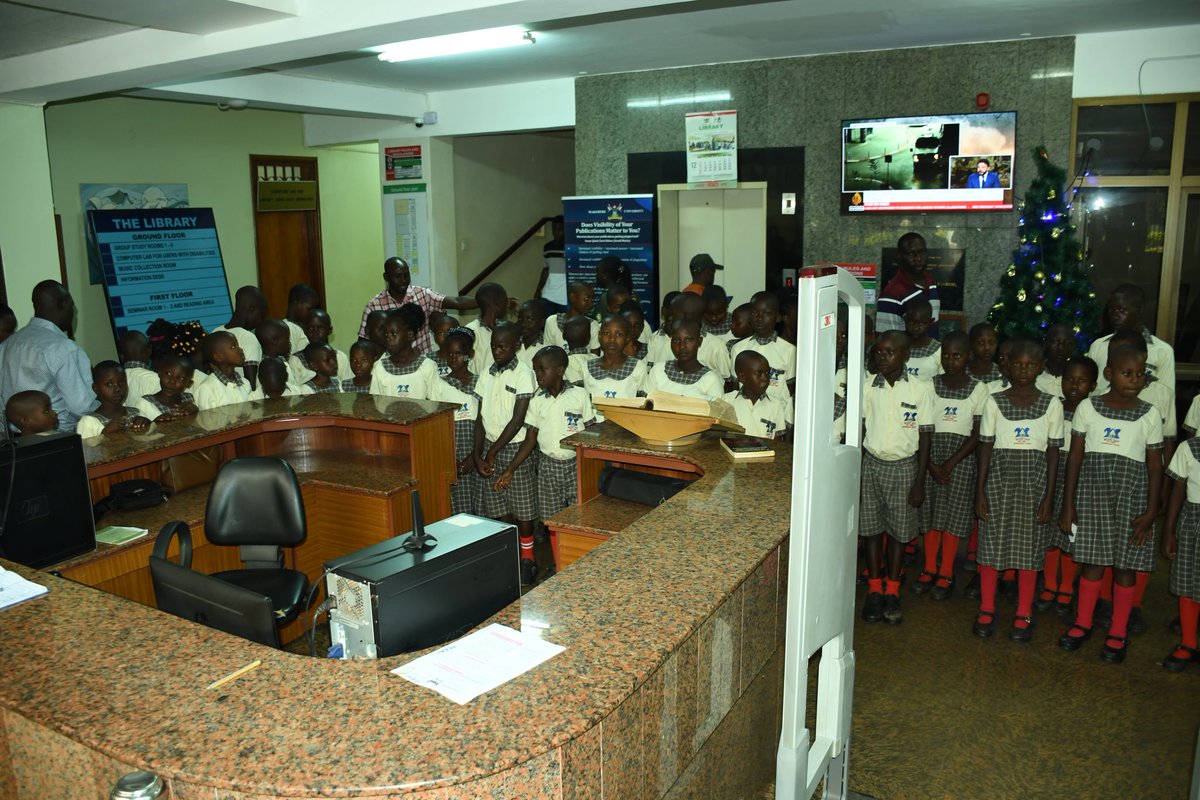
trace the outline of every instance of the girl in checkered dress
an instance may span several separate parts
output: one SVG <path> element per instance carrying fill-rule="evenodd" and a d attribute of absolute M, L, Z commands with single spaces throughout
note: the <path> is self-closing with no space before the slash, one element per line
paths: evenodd
<path fill-rule="evenodd" d="M 912 588 L 918 595 L 929 591 L 934 600 L 943 600 L 951 594 L 954 583 L 954 561 L 959 541 L 970 536 L 974 523 L 974 496 L 976 476 L 976 462 L 973 455 L 978 443 L 980 419 L 988 396 L 984 385 L 967 376 L 966 365 L 970 348 L 967 334 L 956 331 L 947 335 L 940 349 L 941 373 L 932 379 L 934 424 L 928 470 L 932 479 L 925 483 L 925 500 L 920 509 L 924 543 L 925 567 Z"/>
<path fill-rule="evenodd" d="M 1162 666 L 1170 671 L 1179 672 L 1192 662 L 1200 663 L 1197 628 L 1200 621 L 1200 439 L 1192 437 L 1176 451 L 1166 474 L 1175 481 L 1168 508 L 1162 548 L 1163 555 L 1172 560 L 1170 579 L 1170 591 L 1178 596 L 1179 612 L 1182 636 L 1181 641 L 1162 661 Z"/>
<path fill-rule="evenodd" d="M 626 353 L 626 347 L 632 336 L 631 326 L 627 318 L 621 315 L 607 317 L 602 323 L 599 335 L 600 339 L 601 355 L 587 363 L 582 385 L 591 397 L 612 398 L 634 398 L 642 390 L 646 375 L 645 362 Z M 598 421 L 603 421 L 603 415 L 597 410 L 594 415 Z"/>
<path fill-rule="evenodd" d="M 941 371 L 940 342 L 929 334 L 933 321 L 932 304 L 921 296 L 905 304 L 904 315 L 905 330 L 910 340 L 910 355 L 906 367 L 911 378 L 930 382 Z"/>
<path fill-rule="evenodd" d="M 966 371 L 970 377 L 986 385 L 999 381 L 1002 377 L 995 362 L 997 353 L 998 341 L 995 330 L 990 323 L 982 322 L 971 327 L 969 332 L 971 352 Z"/>
<path fill-rule="evenodd" d="M 1053 524 L 1047 527 L 1046 555 L 1043 564 L 1043 588 L 1033 608 L 1038 611 L 1045 611 L 1053 607 L 1060 618 L 1069 616 L 1072 602 L 1076 567 L 1073 557 L 1073 537 L 1062 532 L 1057 525 L 1064 497 L 1070 442 L 1066 441 L 1060 449 L 1058 474 L 1055 491 Z M 1068 362 L 1061 374 L 1061 389 L 1063 394 L 1064 430 L 1069 429 L 1078 405 L 1095 390 L 1099 367 L 1087 356 L 1077 356 Z"/>
<path fill-rule="evenodd" d="M 473 461 L 475 425 L 479 410 L 479 402 L 475 392 L 478 376 L 471 372 L 469 367 L 473 354 L 474 338 L 469 330 L 459 327 L 447 333 L 440 348 L 450 368 L 433 386 L 429 399 L 456 404 L 454 427 L 455 457 L 457 468 L 457 481 L 451 489 L 452 513 L 477 513 L 482 482 Z"/>
<path fill-rule="evenodd" d="M 1018 609 L 1008 637 L 1016 642 L 1028 642 L 1032 635 L 1032 611 L 1038 571 L 1042 565 L 1046 538 L 1045 526 L 1051 522 L 1059 451 L 1063 436 L 1062 402 L 1036 388 L 1035 381 L 1042 368 L 1042 349 L 1034 341 L 1013 339 L 1008 364 L 1010 388 L 987 397 L 981 423 L 975 510 L 981 521 L 977 556 L 982 600 L 973 630 L 979 637 L 991 637 L 995 626 L 995 594 L 1000 570 L 1016 569 L 1018 582 Z"/>
<path fill-rule="evenodd" d="M 686 319 L 673 323 L 671 335 L 671 349 L 675 358 L 654 365 L 647 377 L 644 387 L 645 392 L 662 391 L 711 401 L 722 397 L 724 393 L 724 382 L 722 378 L 698 361 L 697 356 L 702 338 L 699 320 Z"/>
<path fill-rule="evenodd" d="M 1151 571 L 1155 558 L 1153 527 L 1158 508 L 1161 479 L 1162 415 L 1138 396 L 1145 383 L 1146 366 L 1145 355 L 1131 348 L 1121 346 L 1110 351 L 1104 373 L 1111 386 L 1105 394 L 1081 402 L 1073 418 L 1071 452 L 1059 526 L 1065 533 L 1075 528 L 1074 559 L 1082 566 L 1075 624 L 1058 640 L 1062 648 L 1073 652 L 1090 638 L 1096 601 L 1099 595 L 1104 568 L 1112 565 L 1114 581 L 1112 618 L 1101 654 L 1104 659 L 1116 663 L 1123 661 L 1128 648 L 1127 627 L 1135 596 L 1136 571 Z"/>
<path fill-rule="evenodd" d="M 371 394 L 416 399 L 426 399 L 429 395 L 429 390 L 438 377 L 436 364 L 415 349 L 418 335 L 424 326 L 425 318 L 424 312 L 415 304 L 407 303 L 398 309 L 389 310 L 381 331 L 388 354 L 375 363 L 372 374 Z"/>
<path fill-rule="evenodd" d="M 157 359 L 157 375 L 161 389 L 157 392 L 133 399 L 133 405 L 137 408 L 140 415 L 157 423 L 164 423 L 195 416 L 198 412 L 193 395 L 186 390 L 193 384 L 194 368 L 191 358 L 180 354 L 167 354 Z"/>
<path fill-rule="evenodd" d="M 349 353 L 349 362 L 353 377 L 345 379 L 341 382 L 341 392 L 369 394 L 371 387 L 373 366 L 380 356 L 380 351 L 374 343 L 368 340 L 360 340 L 351 346 Z"/>

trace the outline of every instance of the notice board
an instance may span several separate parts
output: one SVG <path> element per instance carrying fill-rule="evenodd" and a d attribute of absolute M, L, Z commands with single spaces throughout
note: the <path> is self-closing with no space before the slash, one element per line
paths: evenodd
<path fill-rule="evenodd" d="M 645 318 L 654 326 L 658 325 L 657 280 L 655 265 L 653 194 L 563 197 L 565 253 L 568 282 L 580 281 L 595 285 L 597 261 L 606 256 L 614 256 L 621 259 L 631 271 L 634 295 L 642 305 Z"/>
<path fill-rule="evenodd" d="M 212 208 L 178 208 L 154 210 L 90 210 L 88 217 L 97 258 L 102 267 L 104 288 L 115 338 L 130 330 L 145 331 L 149 324 L 160 317 L 178 323 L 197 319 L 207 332 L 227 322 L 233 313 Z"/>

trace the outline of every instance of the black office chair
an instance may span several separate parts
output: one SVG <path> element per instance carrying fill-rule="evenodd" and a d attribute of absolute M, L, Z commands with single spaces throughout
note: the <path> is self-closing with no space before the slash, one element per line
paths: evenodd
<path fill-rule="evenodd" d="M 296 475 L 289 463 L 275 457 L 239 457 L 226 462 L 220 468 L 209 495 L 204 525 L 206 538 L 211 544 L 238 546 L 245 569 L 216 572 L 213 577 L 269 597 L 276 613 L 278 626 L 286 625 L 302 613 L 304 597 L 308 587 L 306 574 L 285 567 L 281 547 L 300 545 L 305 540 L 307 531 L 304 503 Z"/>
<path fill-rule="evenodd" d="M 272 601 L 266 596 L 191 569 L 193 545 L 189 527 L 183 521 L 174 521 L 163 527 L 156 540 L 149 565 L 157 606 L 161 611 L 278 649 L 280 644 Z M 176 536 L 179 540 L 179 564 L 170 561 L 168 555 L 170 543 Z"/>

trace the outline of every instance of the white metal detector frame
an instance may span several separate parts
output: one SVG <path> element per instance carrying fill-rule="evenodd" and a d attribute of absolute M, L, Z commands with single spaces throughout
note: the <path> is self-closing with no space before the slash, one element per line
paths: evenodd
<path fill-rule="evenodd" d="M 782 727 L 777 755 L 776 800 L 810 798 L 825 777 L 824 797 L 833 800 L 846 798 L 854 675 L 853 625 L 861 450 L 861 381 L 854 379 L 863 373 L 864 295 L 858 282 L 842 268 L 819 267 L 802 270 L 798 279 L 799 301 L 798 358 L 795 419 Z M 848 305 L 846 444 L 831 442 L 838 301 Z M 814 739 L 805 727 L 809 658 L 820 649 Z"/>

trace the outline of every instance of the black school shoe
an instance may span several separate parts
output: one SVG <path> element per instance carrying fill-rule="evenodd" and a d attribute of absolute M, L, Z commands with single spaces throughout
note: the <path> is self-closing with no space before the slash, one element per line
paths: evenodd
<path fill-rule="evenodd" d="M 1183 671 L 1189 663 L 1200 663 L 1200 650 L 1193 649 L 1178 643 L 1167 656 L 1162 659 L 1161 666 L 1171 672 L 1176 673 Z M 1175 656 L 1176 651 L 1183 651 L 1187 654 L 1182 657 Z"/>
<path fill-rule="evenodd" d="M 871 592 L 867 596 L 860 615 L 862 620 L 869 623 L 880 622 L 883 618 L 883 594 L 876 592 Z"/>
<path fill-rule="evenodd" d="M 950 597 L 954 590 L 955 580 L 953 577 L 948 578 L 940 576 L 930 591 L 930 596 L 933 601 L 942 601 Z M 946 585 L 942 586 L 942 581 L 946 581 Z"/>
<path fill-rule="evenodd" d="M 1009 637 L 1011 641 L 1018 643 L 1027 643 L 1031 641 L 1033 630 L 1033 619 L 1030 615 L 1029 617 L 1019 617 L 1015 619 L 1012 627 L 1009 632 Z M 1021 620 L 1026 623 L 1024 627 L 1019 627 L 1016 623 Z"/>
<path fill-rule="evenodd" d="M 1077 650 L 1092 637 L 1092 629 L 1073 625 L 1059 638 L 1058 642 L 1061 649 L 1072 652 Z M 1077 628 L 1083 632 L 1081 636 L 1071 636 L 1070 631 Z"/>
<path fill-rule="evenodd" d="M 1128 637 L 1119 637 L 1107 636 L 1105 643 L 1100 652 L 1101 658 L 1107 662 L 1112 663 L 1122 663 L 1125 659 L 1128 648 Z M 1110 641 L 1120 642 L 1121 646 L 1117 648 L 1110 647 L 1108 643 Z"/>
<path fill-rule="evenodd" d="M 976 616 L 976 620 L 972 628 L 973 633 L 980 638 L 989 638 L 993 635 L 995 628 L 995 612 L 987 612 L 979 611 Z M 981 621 L 984 616 L 992 618 L 986 622 Z"/>
<path fill-rule="evenodd" d="M 901 610 L 900 599 L 898 595 L 886 595 L 884 599 L 883 618 L 890 625 L 899 625 L 903 620 L 903 615 Z"/>
<path fill-rule="evenodd" d="M 535 561 L 528 559 L 520 559 L 520 580 L 521 584 L 526 586 L 534 584 L 537 580 L 538 574 L 538 569 Z"/>
<path fill-rule="evenodd" d="M 1143 634 L 1148 630 L 1148 626 L 1144 618 L 1141 607 L 1132 607 L 1130 615 L 1127 624 L 1128 634 L 1139 635 Z"/>
<path fill-rule="evenodd" d="M 964 593 L 967 598 L 972 599 L 980 599 L 981 595 L 980 580 L 978 572 L 976 572 L 972 577 L 966 588 Z"/>

